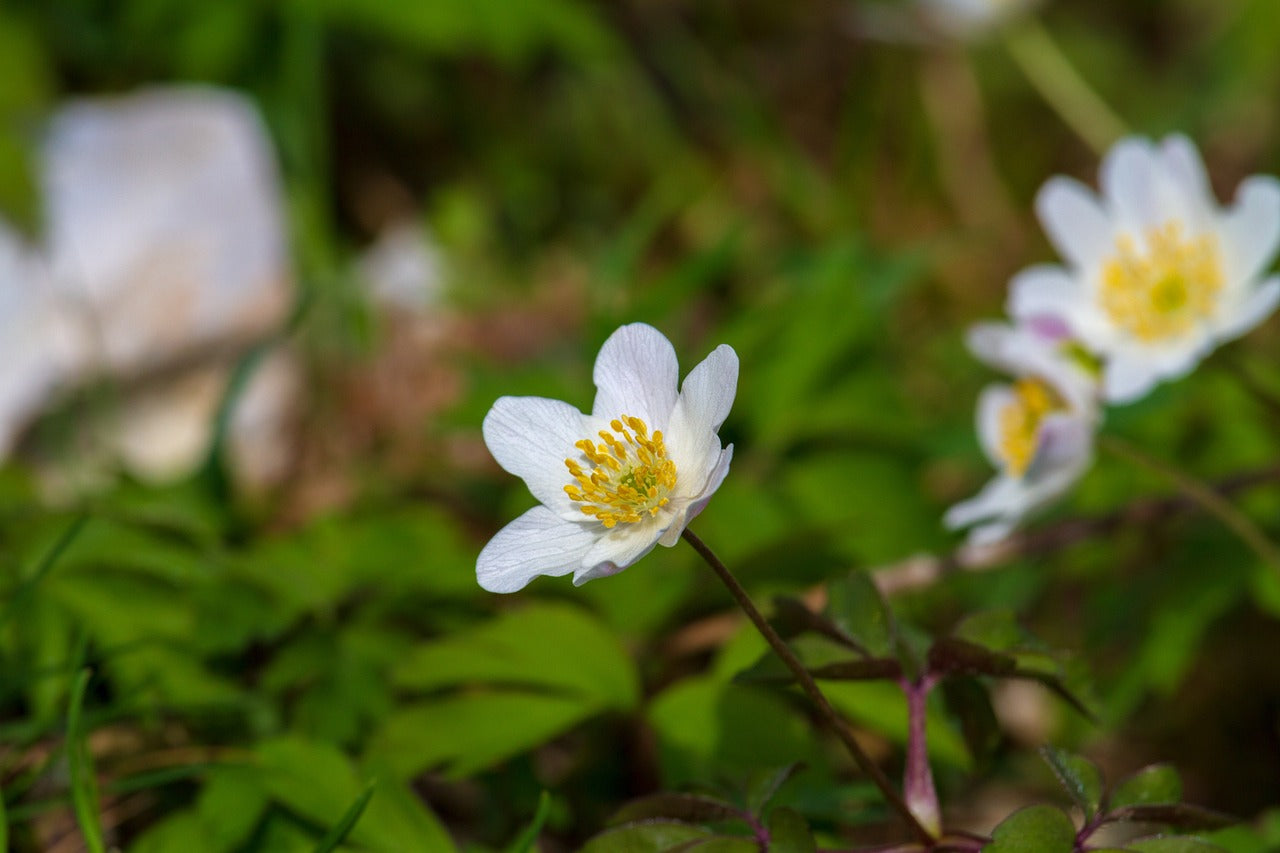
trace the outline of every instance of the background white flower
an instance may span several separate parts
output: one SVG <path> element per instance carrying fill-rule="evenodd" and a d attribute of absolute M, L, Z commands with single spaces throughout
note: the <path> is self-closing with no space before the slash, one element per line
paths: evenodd
<path fill-rule="evenodd" d="M 1104 360 L 1103 389 L 1107 401 L 1124 402 L 1138 398 L 1160 381 L 1185 375 L 1217 344 L 1244 334 L 1266 318 L 1280 300 L 1280 277 L 1261 278 L 1280 244 L 1280 183 L 1271 177 L 1253 176 L 1240 185 L 1234 206 L 1225 210 L 1218 207 L 1197 150 L 1184 136 L 1170 136 L 1157 145 L 1135 137 L 1121 141 L 1107 154 L 1100 169 L 1101 199 L 1075 180 L 1057 176 L 1045 184 L 1037 199 L 1037 212 L 1051 240 L 1069 266 L 1036 266 L 1017 275 L 1011 285 L 1009 314 L 1022 319 L 1046 314 L 1063 318 L 1084 345 Z"/>
<path fill-rule="evenodd" d="M 970 544 L 983 544 L 1003 538 L 1029 513 L 1061 495 L 1086 471 L 1092 460 L 1092 442 L 1098 419 L 1097 386 L 1089 367 L 1077 354 L 1064 324 L 1046 317 L 1015 327 L 997 323 L 980 324 L 969 331 L 969 348 L 984 362 L 1015 375 L 1015 383 L 989 385 L 980 395 L 977 411 L 977 429 L 982 449 L 999 472 L 977 496 L 950 507 L 943 521 L 954 530 L 985 521 L 970 533 Z"/>
<path fill-rule="evenodd" d="M 717 432 L 729 412 L 737 389 L 738 359 L 732 347 L 721 345 L 691 371 L 677 393 L 678 365 L 674 348 L 658 330 L 642 323 L 620 327 L 603 345 L 593 370 L 597 393 L 591 414 L 584 414 L 565 402 L 536 397 L 504 397 L 496 401 L 483 422 L 483 435 L 491 454 L 506 471 L 522 478 L 540 503 L 498 532 L 477 559 L 477 582 L 490 592 L 516 592 L 538 575 L 561 576 L 573 572 L 575 585 L 622 571 L 660 544 L 673 547 L 690 520 L 700 512 L 728 472 L 733 446 L 722 448 Z"/>

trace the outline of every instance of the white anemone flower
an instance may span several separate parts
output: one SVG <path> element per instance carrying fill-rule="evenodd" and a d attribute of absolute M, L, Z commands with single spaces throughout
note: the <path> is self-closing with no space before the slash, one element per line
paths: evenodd
<path fill-rule="evenodd" d="M 678 393 L 678 360 L 670 342 L 654 327 L 638 323 L 621 327 L 604 343 L 593 369 L 597 392 L 591 414 L 584 414 L 568 403 L 537 397 L 504 397 L 497 400 L 482 422 L 485 442 L 502 469 L 522 478 L 540 503 L 495 534 L 477 559 L 477 582 L 489 592 L 519 591 L 536 576 L 574 574 L 574 585 L 619 572 L 645 556 L 655 545 L 674 546 L 689 522 L 701 511 L 728 473 L 733 447 L 722 447 L 717 432 L 729 412 L 736 393 L 738 358 L 732 347 L 721 345 L 689 373 Z"/>
<path fill-rule="evenodd" d="M 1074 180 L 1056 176 L 1039 193 L 1035 207 L 1048 235 L 1067 263 L 1067 267 L 1041 266 L 1022 271 L 1011 283 L 1009 311 L 1016 319 L 1045 315 L 1061 317 L 1081 343 L 1103 361 L 1103 394 L 1109 402 L 1128 402 L 1146 394 L 1157 382 L 1187 375 L 1219 343 L 1238 337 L 1264 321 L 1280 300 L 1280 277 L 1263 277 L 1280 243 L 1280 181 L 1264 176 L 1250 177 L 1239 186 L 1234 206 L 1222 210 L 1215 200 L 1199 154 L 1190 140 L 1175 134 L 1156 144 L 1134 137 L 1119 142 L 1106 156 L 1100 169 L 1101 198 Z"/>
<path fill-rule="evenodd" d="M 1092 461 L 1093 439 L 1098 419 L 1097 388 L 1092 366 L 1071 339 L 1064 323 L 1045 317 L 1014 327 L 998 323 L 979 324 L 970 331 L 967 344 L 979 359 L 1014 376 L 1014 383 L 989 385 L 980 395 L 977 411 L 977 429 L 982 449 L 999 472 L 977 495 L 950 508 L 943 519 L 948 528 L 957 529 L 984 522 L 970 531 L 969 544 L 982 545 L 1004 538 L 1027 515 L 1063 494 L 1087 469 Z"/>
<path fill-rule="evenodd" d="M 1026 12 L 1038 4 L 1039 0 L 917 0 L 919 6 L 933 24 L 951 37 L 963 40 L 972 40 L 1000 27 L 1011 19 Z"/>

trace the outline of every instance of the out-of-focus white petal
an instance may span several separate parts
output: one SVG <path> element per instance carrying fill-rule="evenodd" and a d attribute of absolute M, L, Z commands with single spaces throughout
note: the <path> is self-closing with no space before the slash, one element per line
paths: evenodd
<path fill-rule="evenodd" d="M 998 468 L 1003 468 L 1006 463 L 1004 452 L 1001 447 L 1000 413 L 1008 406 L 1016 404 L 1016 396 L 1010 386 L 1001 384 L 987 386 L 980 394 L 976 411 L 976 429 L 981 447 L 991 464 Z"/>
<path fill-rule="evenodd" d="M 1220 227 L 1222 232 L 1229 277 L 1242 281 L 1252 279 L 1261 273 L 1273 259 L 1280 241 L 1280 182 L 1269 176 L 1254 176 L 1245 180 L 1238 189 L 1234 206 L 1222 217 Z"/>
<path fill-rule="evenodd" d="M 503 469 L 523 479 L 535 497 L 558 515 L 570 519 L 576 518 L 577 514 L 563 489 L 571 481 L 563 460 L 577 453 L 573 446 L 576 441 L 594 436 L 584 415 L 568 403 L 537 397 L 503 397 L 496 402 L 484 419 L 482 430 L 486 444 L 494 458 Z"/>
<path fill-rule="evenodd" d="M 1088 269 L 1095 265 L 1114 244 L 1114 230 L 1106 212 L 1091 191 L 1077 181 L 1063 177 L 1053 177 L 1038 192 L 1035 204 L 1038 216 L 1048 236 L 1060 253 L 1077 269 Z"/>
<path fill-rule="evenodd" d="M 1140 354 L 1136 357 L 1132 355 L 1109 358 L 1104 364 L 1102 385 L 1104 398 L 1108 403 L 1122 404 L 1134 401 L 1146 394 L 1160 379 L 1157 371 L 1149 358 L 1143 358 Z"/>
<path fill-rule="evenodd" d="M 1119 225 L 1124 231 L 1158 225 L 1169 214 L 1158 207 L 1157 164 L 1154 151 L 1149 140 L 1131 137 L 1120 141 L 1106 155 L 1100 168 L 1100 186 L 1112 212 L 1119 220 L 1111 225 Z"/>
<path fill-rule="evenodd" d="M 671 415 L 669 427 L 665 436 L 670 456 L 677 464 L 677 488 L 680 496 L 695 497 L 702 493 L 708 477 L 719 460 L 721 447 L 717 432 L 730 411 L 736 392 L 739 364 L 735 350 L 722 344 L 693 369 L 685 379 Z"/>
<path fill-rule="evenodd" d="M 592 412 L 597 418 L 612 419 L 624 415 L 639 417 L 653 430 L 666 430 L 668 418 L 677 399 L 678 365 L 676 354 L 669 340 L 654 327 L 641 323 L 634 323 L 619 328 L 603 344 L 594 366 L 593 378 L 598 390 Z"/>
<path fill-rule="evenodd" d="M 1215 330 L 1215 336 L 1221 340 L 1231 339 L 1244 335 L 1267 319 L 1275 310 L 1280 301 L 1280 277 L 1272 276 L 1256 287 L 1247 297 L 1243 298 L 1219 324 Z"/>
<path fill-rule="evenodd" d="M 594 544 L 596 537 L 588 525 L 563 520 L 541 505 L 526 512 L 498 532 L 482 550 L 477 560 L 477 579 L 481 587 L 491 592 L 508 593 L 518 591 L 539 575 L 562 576 L 580 568 L 584 557 Z"/>
<path fill-rule="evenodd" d="M 974 497 L 954 505 L 944 514 L 944 524 L 951 530 L 969 526 L 980 520 L 1005 515 L 1011 506 L 1017 506 L 1022 489 L 1020 484 L 1016 479 L 1001 474 L 993 479 Z"/>
<path fill-rule="evenodd" d="M 1178 190 L 1191 206 L 1211 211 L 1216 203 L 1203 161 L 1196 147 L 1184 134 L 1173 134 L 1164 138 L 1158 147 L 1164 170 L 1177 186 Z"/>
<path fill-rule="evenodd" d="M 1010 316 L 1018 320 L 1029 320 L 1043 316 L 1063 318 L 1070 324 L 1070 318 L 1079 313 L 1086 299 L 1085 287 L 1079 277 L 1071 274 L 1061 267 L 1052 265 L 1037 265 L 1021 271 L 1012 278 L 1006 307 Z"/>

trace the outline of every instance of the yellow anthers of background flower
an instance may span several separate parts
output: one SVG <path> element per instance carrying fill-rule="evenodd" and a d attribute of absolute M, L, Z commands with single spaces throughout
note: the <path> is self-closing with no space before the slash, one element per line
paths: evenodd
<path fill-rule="evenodd" d="M 564 490 L 572 501 L 582 504 L 578 509 L 585 515 L 593 517 L 609 529 L 620 523 L 633 523 L 654 515 L 668 503 L 668 497 L 676 481 L 676 464 L 667 458 L 662 432 L 654 431 L 651 437 L 647 426 L 640 418 L 624 415 L 610 422 L 611 431 L 599 430 L 600 444 L 584 438 L 575 444 L 590 465 L 589 472 L 578 460 L 566 459 L 565 464 L 575 482 L 565 485 Z"/>
<path fill-rule="evenodd" d="M 1016 381 L 1013 386 L 1014 398 L 999 411 L 999 447 L 1010 475 L 1021 476 L 1026 472 L 1036 452 L 1039 427 L 1045 416 L 1053 412 L 1062 410 L 1066 407 L 1059 395 L 1045 382 L 1031 378 L 1023 378 Z"/>
<path fill-rule="evenodd" d="M 1117 254 L 1104 265 L 1100 298 L 1102 308 L 1118 326 L 1144 342 L 1156 342 L 1184 335 L 1195 324 L 1211 317 L 1224 284 L 1223 264 L 1217 238 L 1210 234 L 1191 239 L 1184 235 L 1181 224 L 1175 221 L 1148 231 L 1145 236 L 1145 251 L 1139 250 L 1132 237 L 1125 235 L 1117 240 Z"/>

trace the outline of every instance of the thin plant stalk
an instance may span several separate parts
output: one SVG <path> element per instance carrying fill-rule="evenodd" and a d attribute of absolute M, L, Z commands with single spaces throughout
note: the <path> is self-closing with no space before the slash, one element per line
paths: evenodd
<path fill-rule="evenodd" d="M 928 758 L 926 726 L 927 698 L 936 681 L 931 677 L 926 676 L 914 681 L 902 680 L 901 685 L 907 700 L 908 714 L 908 731 L 906 765 L 903 785 L 906 804 L 922 825 L 935 836 L 941 834 L 941 810 Z"/>
<path fill-rule="evenodd" d="M 1280 574 L 1280 550 L 1255 523 L 1212 487 L 1187 473 L 1167 463 L 1149 456 L 1129 443 L 1110 435 L 1099 438 L 1099 445 L 1109 452 L 1160 476 L 1172 484 L 1184 495 L 1220 521 L 1257 555 L 1265 563 Z"/>
<path fill-rule="evenodd" d="M 1029 17 L 1022 22 L 1007 28 L 1005 35 L 1005 44 L 1009 54 L 1038 93 L 1074 132 L 1100 156 L 1116 141 L 1127 133 L 1126 125 L 1083 78 L 1059 48 L 1040 22 Z"/>
<path fill-rule="evenodd" d="M 924 844 L 929 845 L 935 840 L 934 835 L 921 824 L 886 775 L 869 757 L 858 743 L 849 727 L 839 715 L 795 654 L 762 615 L 735 577 L 707 545 L 690 530 L 686 528 L 682 536 L 712 569 L 728 589 L 730 593 L 761 635 L 792 673 L 797 682 L 844 745 L 862 772 L 871 779 L 893 810 L 897 812 L 912 833 Z"/>

